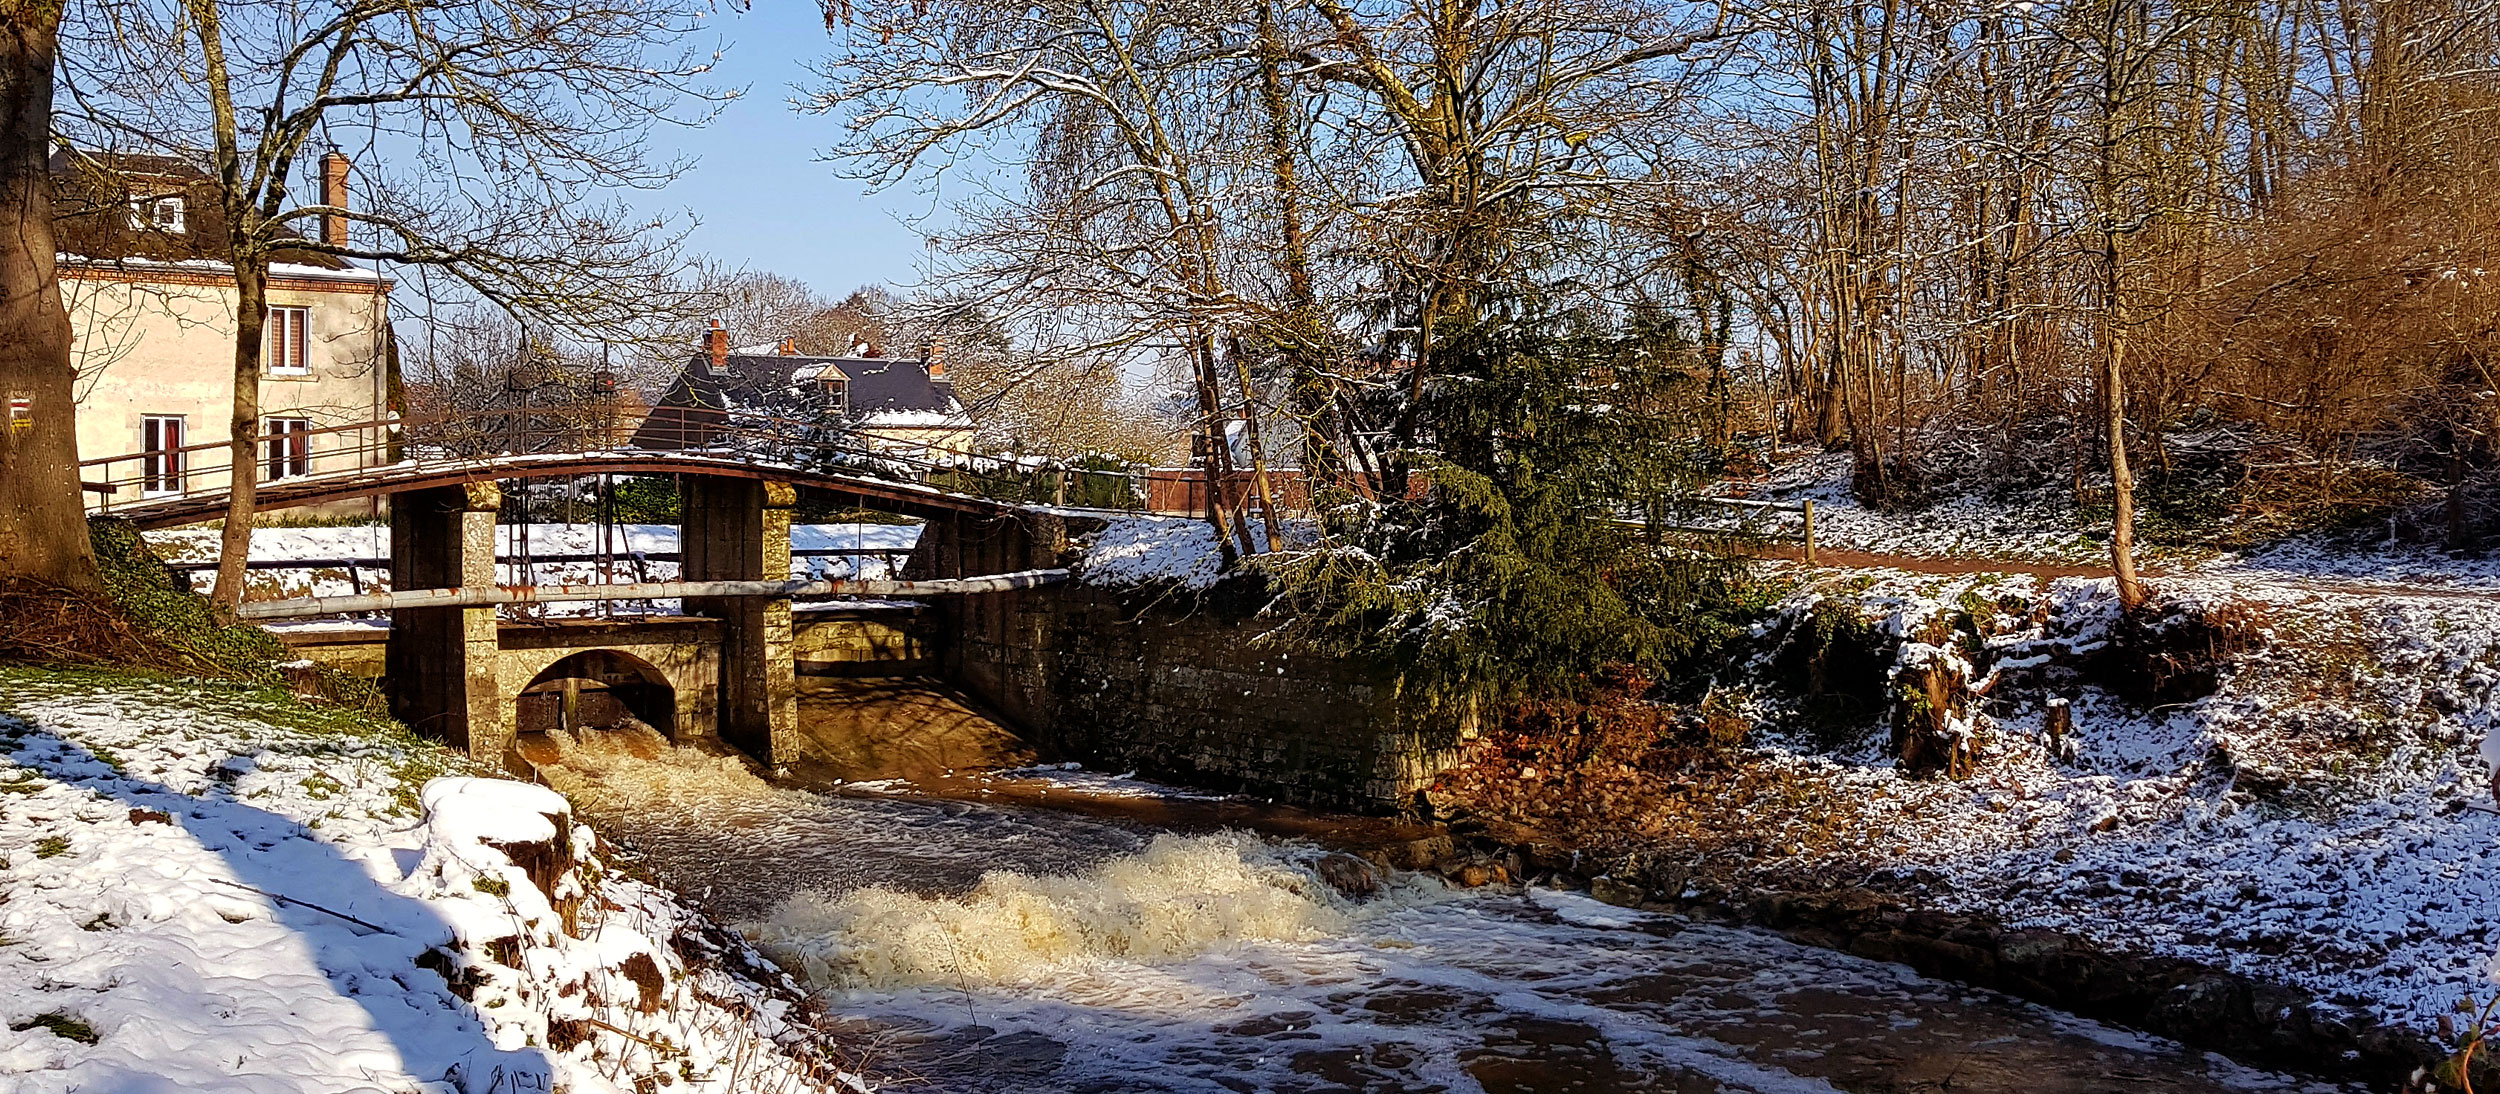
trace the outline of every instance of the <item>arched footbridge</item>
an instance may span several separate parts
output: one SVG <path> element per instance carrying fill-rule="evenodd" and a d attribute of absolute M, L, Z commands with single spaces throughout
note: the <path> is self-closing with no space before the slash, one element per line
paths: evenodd
<path fill-rule="evenodd" d="M 238 614 L 263 620 L 380 613 L 390 616 L 377 673 L 396 717 L 491 762 L 520 766 L 514 738 L 522 725 L 614 707 L 676 736 L 713 734 L 776 767 L 796 758 L 796 664 L 810 642 L 913 646 L 912 661 L 926 664 L 927 627 L 914 637 L 884 624 L 861 623 L 866 611 L 805 612 L 808 622 L 794 626 L 794 602 L 856 595 L 934 604 L 1005 595 L 1066 580 L 1069 511 L 996 500 L 936 486 L 728 451 L 575 450 L 372 459 L 379 447 L 341 447 L 296 458 L 281 435 L 257 439 L 278 475 L 254 488 L 256 512 L 388 497 L 390 591 L 245 603 Z M 503 482 L 674 475 L 681 509 L 677 580 L 530 586 L 498 580 L 498 513 L 506 510 Z M 222 443 L 88 460 L 81 476 L 97 499 L 90 509 L 152 530 L 214 519 L 227 511 Z M 790 512 L 804 491 L 836 505 L 920 519 L 923 530 L 899 572 L 877 579 L 794 580 Z M 679 611 L 625 616 L 537 612 L 540 618 L 506 618 L 509 605 L 675 600 Z M 919 460 L 876 450 L 852 457 L 907 470 Z M 405 451 L 405 437 L 393 435 L 391 454 Z"/>

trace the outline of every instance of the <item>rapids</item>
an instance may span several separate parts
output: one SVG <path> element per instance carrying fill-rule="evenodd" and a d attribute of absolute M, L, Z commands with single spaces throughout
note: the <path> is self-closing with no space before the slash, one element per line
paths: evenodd
<path fill-rule="evenodd" d="M 1368 903 L 1344 899 L 1310 871 L 1316 845 L 1233 830 L 1180 834 L 1138 821 L 1016 804 L 772 784 L 734 757 L 672 745 L 645 728 L 533 741 L 530 755 L 581 813 L 680 890 L 703 899 L 827 999 L 874 1052 L 868 1066 L 949 1091 L 1803 1092 L 1830 1091 L 2102 1092 L 2321 1091 L 2336 1087 L 2257 1071 L 2173 1044 L 1761 932 L 1615 908 L 1574 893 L 1535 889 L 1454 891 L 1431 879 L 1401 875 Z M 978 779 L 949 781 L 945 793 L 984 798 Z"/>

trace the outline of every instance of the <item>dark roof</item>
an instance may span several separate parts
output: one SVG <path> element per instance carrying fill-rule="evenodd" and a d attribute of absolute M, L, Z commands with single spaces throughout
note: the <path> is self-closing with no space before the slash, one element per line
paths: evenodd
<path fill-rule="evenodd" d="M 154 261 L 228 260 L 227 226 L 223 204 L 214 181 L 197 167 L 177 158 L 163 156 L 63 151 L 54 153 L 50 165 L 55 187 L 54 204 L 56 247 L 62 253 L 98 260 L 143 259 Z M 184 231 L 175 232 L 131 225 L 131 201 L 174 196 L 184 198 Z M 352 268 L 345 261 L 330 255 L 282 247 L 272 252 L 272 261 L 340 270 Z M 286 238 L 303 238 L 295 232 L 282 232 Z"/>
<path fill-rule="evenodd" d="M 723 368 L 715 370 L 707 352 L 692 354 L 682 372 L 655 404 L 635 442 L 636 447 L 682 447 L 690 413 L 712 417 L 733 412 L 799 421 L 816 421 L 833 416 L 867 425 L 874 416 L 899 413 L 961 416 L 965 412 L 949 380 L 930 378 L 922 361 L 916 359 L 755 354 L 729 354 Z M 839 407 L 823 382 L 829 370 L 843 378 L 843 399 Z"/>

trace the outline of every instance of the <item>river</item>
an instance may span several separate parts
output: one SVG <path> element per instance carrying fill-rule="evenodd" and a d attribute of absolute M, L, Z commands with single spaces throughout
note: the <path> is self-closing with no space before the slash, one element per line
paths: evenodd
<path fill-rule="evenodd" d="M 535 741 L 531 755 L 592 823 L 658 876 L 735 923 L 846 1016 L 873 1072 L 918 1078 L 937 1091 L 1799 1092 L 1811 1091 L 2140 1092 L 2333 1090 L 1996 995 L 1751 930 L 1615 908 L 1577 893 L 1532 889 L 1450 890 L 1431 878 L 1395 875 L 1376 898 L 1354 902 L 1319 881 L 1309 865 L 1323 851 L 1307 839 L 1208 827 L 1209 819 L 1252 822 L 1240 809 L 1130 781 L 1047 771 L 1020 780 L 947 779 L 936 790 L 889 784 L 811 787 L 765 782 L 737 758 L 673 746 L 651 730 L 622 729 Z M 1279 813 L 1278 830 L 1315 830 L 1313 819 Z"/>

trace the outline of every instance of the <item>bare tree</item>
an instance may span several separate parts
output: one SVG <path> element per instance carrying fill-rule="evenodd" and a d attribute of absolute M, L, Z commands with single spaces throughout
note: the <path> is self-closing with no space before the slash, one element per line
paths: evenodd
<path fill-rule="evenodd" d="M 715 55 L 682 47 L 707 9 L 696 0 L 617 0 L 556 4 L 535 0 L 355 0 L 282 8 L 220 0 L 80 0 L 70 11 L 63 82 L 77 104 L 65 128 L 74 139 L 107 150 L 142 150 L 196 162 L 215 180 L 230 230 L 226 246 L 237 289 L 231 493 L 214 601 L 229 608 L 239 599 L 254 509 L 265 293 L 272 253 L 282 248 L 437 271 L 464 292 L 555 330 L 582 332 L 629 327 L 650 304 L 642 286 L 669 272 L 674 239 L 660 222 L 632 215 L 602 193 L 665 183 L 679 167 L 647 155 L 643 136 L 654 122 L 683 119 L 707 99 L 698 82 Z M 321 145 L 357 148 L 359 201 L 341 206 L 297 183 Z"/>

